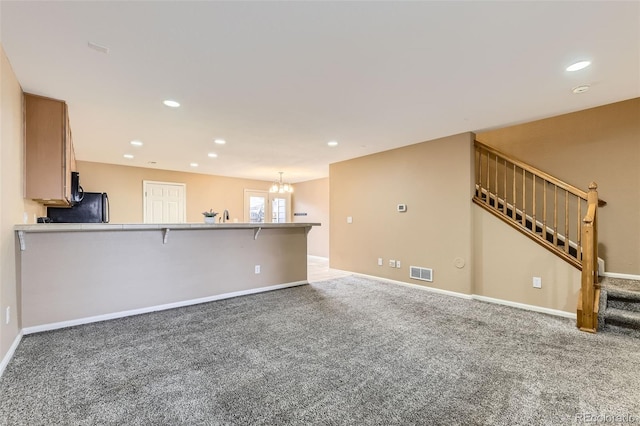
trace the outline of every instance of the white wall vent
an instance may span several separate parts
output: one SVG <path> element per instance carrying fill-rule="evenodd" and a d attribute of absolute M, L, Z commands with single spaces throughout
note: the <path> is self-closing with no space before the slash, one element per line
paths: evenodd
<path fill-rule="evenodd" d="M 410 266 L 410 278 L 431 282 L 433 281 L 433 270 L 429 268 L 425 268 L 414 266 Z"/>

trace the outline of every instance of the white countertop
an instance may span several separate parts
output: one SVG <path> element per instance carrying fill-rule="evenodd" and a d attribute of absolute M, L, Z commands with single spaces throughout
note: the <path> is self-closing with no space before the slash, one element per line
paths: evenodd
<path fill-rule="evenodd" d="M 122 224 L 100 223 L 50 223 L 46 224 L 38 223 L 39 224 L 16 225 L 13 230 L 17 231 L 28 232 L 47 232 L 110 231 L 147 230 L 163 230 L 167 229 L 176 230 L 198 230 L 251 229 L 306 228 L 316 226 L 321 226 L 321 223 L 219 223 L 215 224 L 195 223 L 155 224 Z"/>

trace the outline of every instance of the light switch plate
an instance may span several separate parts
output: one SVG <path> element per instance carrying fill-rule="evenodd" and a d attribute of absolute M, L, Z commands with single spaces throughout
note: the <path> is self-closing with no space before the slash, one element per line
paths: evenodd
<path fill-rule="evenodd" d="M 540 288 L 542 287 L 541 278 L 542 277 L 533 277 L 533 287 L 536 288 Z"/>

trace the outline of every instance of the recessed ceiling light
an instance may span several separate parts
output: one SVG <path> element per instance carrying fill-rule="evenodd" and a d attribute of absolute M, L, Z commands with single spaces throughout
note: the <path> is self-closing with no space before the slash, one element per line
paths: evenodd
<path fill-rule="evenodd" d="M 567 71 L 571 72 L 580 70 L 585 68 L 587 67 L 592 63 L 589 61 L 579 61 L 567 67 L 566 70 Z"/>
<path fill-rule="evenodd" d="M 198 167 L 198 163 L 192 162 L 194 163 L 190 163 L 190 166 L 193 167 Z"/>
<path fill-rule="evenodd" d="M 582 86 L 578 86 L 572 89 L 572 91 L 574 94 L 578 94 L 583 93 L 589 90 L 590 86 L 588 85 L 580 85 Z"/>
<path fill-rule="evenodd" d="M 124 154 L 123 157 L 129 159 L 133 159 L 134 157 L 134 155 L 130 154 Z"/>
<path fill-rule="evenodd" d="M 219 145 L 223 145 L 227 143 L 226 142 L 224 139 L 215 139 L 214 142 L 215 143 Z"/>
<path fill-rule="evenodd" d="M 170 100 L 165 100 L 163 101 L 164 105 L 165 105 L 169 107 L 176 108 L 180 106 L 180 103 L 176 102 L 178 101 Z"/>
<path fill-rule="evenodd" d="M 336 141 L 329 141 L 327 144 L 328 146 L 333 147 L 337 146 L 338 144 L 338 142 Z"/>
<path fill-rule="evenodd" d="M 130 144 L 134 146 L 142 146 L 143 144 L 144 143 L 138 140 L 133 140 L 129 142 L 131 143 Z"/>
<path fill-rule="evenodd" d="M 219 156 L 215 153 L 211 152 L 212 153 L 208 153 L 208 157 L 212 158 L 216 158 Z"/>

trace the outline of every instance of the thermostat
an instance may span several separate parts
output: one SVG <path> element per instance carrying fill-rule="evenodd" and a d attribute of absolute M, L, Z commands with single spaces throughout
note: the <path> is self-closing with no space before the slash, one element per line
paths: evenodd
<path fill-rule="evenodd" d="M 397 211 L 400 212 L 406 212 L 407 210 L 407 205 L 405 204 L 398 204 L 397 207 Z"/>

